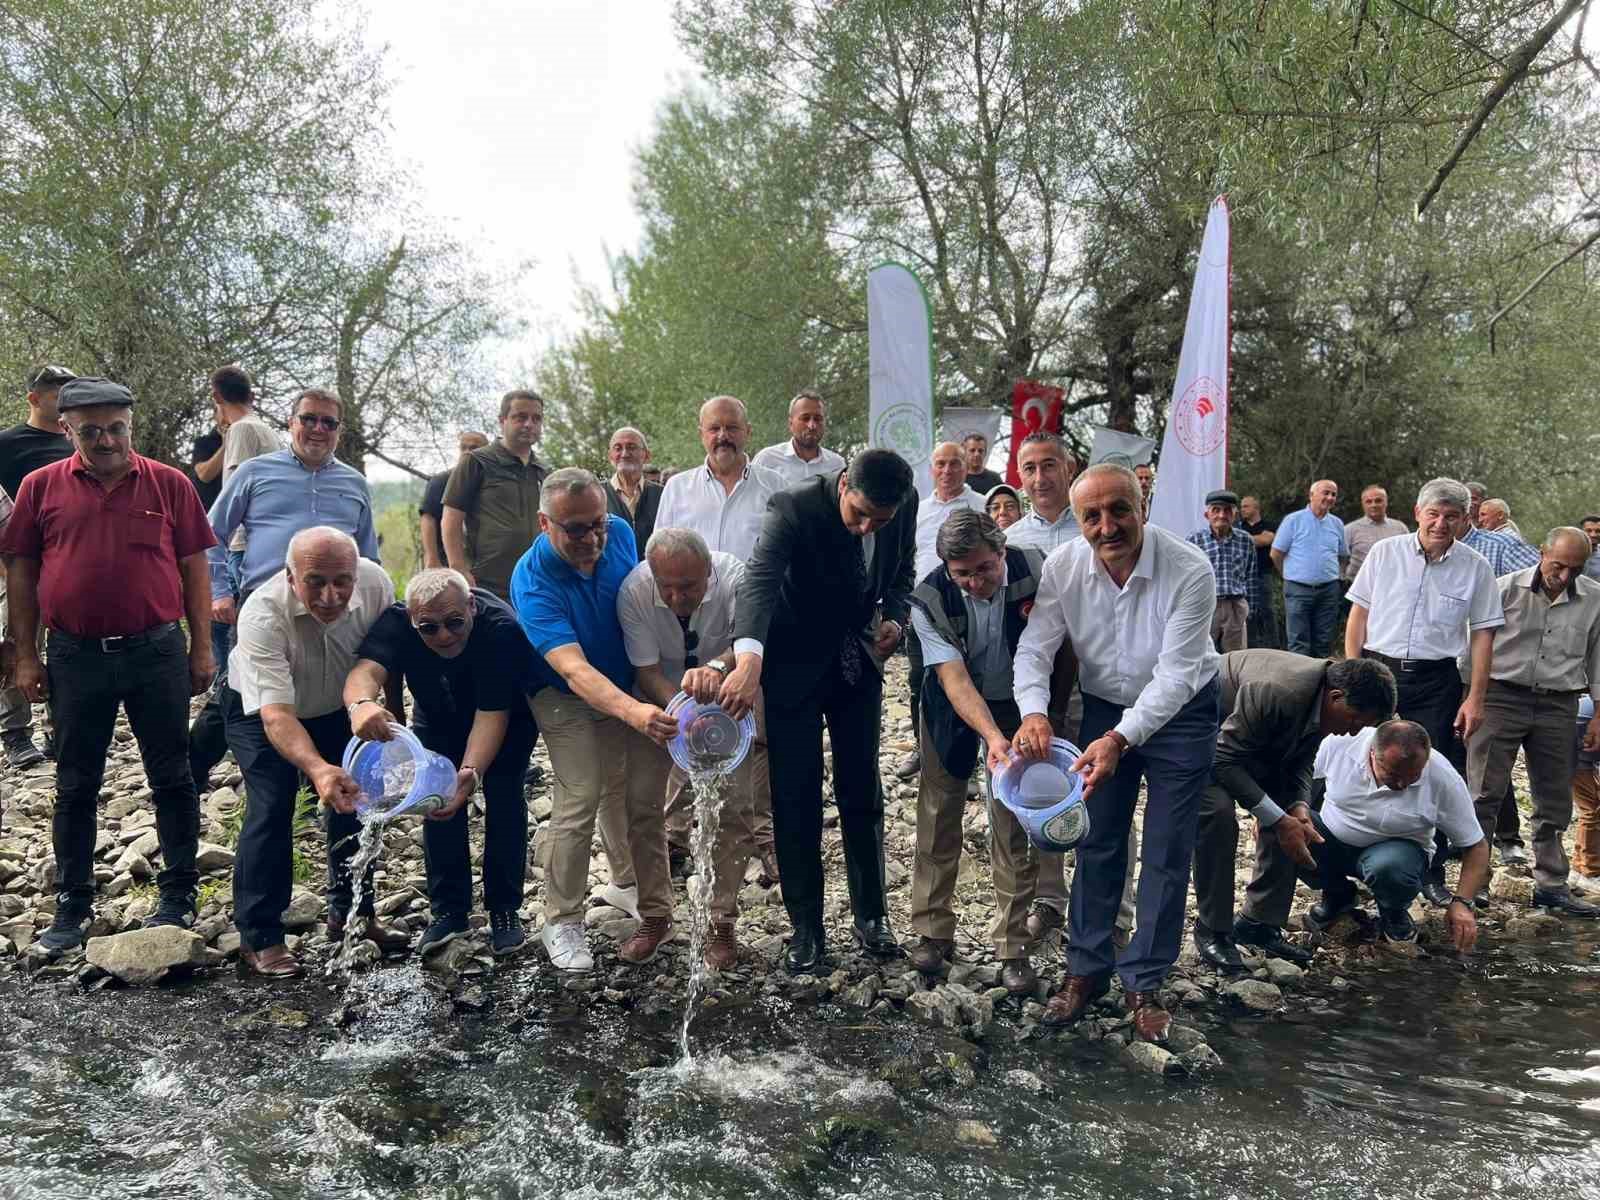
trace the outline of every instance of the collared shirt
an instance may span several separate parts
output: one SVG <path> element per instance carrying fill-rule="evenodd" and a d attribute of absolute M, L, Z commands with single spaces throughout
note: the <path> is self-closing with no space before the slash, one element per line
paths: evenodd
<path fill-rule="evenodd" d="M 1273 571 L 1269 545 L 1256 545 L 1257 561 L 1257 579 L 1258 585 L 1266 580 Z M 1241 517 L 1235 525 L 1253 538 L 1263 532 L 1276 534 L 1277 524 L 1264 518 L 1253 523 L 1244 521 Z"/>
<path fill-rule="evenodd" d="M 971 662 L 981 680 L 981 694 L 985 700 L 1010 700 L 1014 695 L 1013 666 L 1005 635 L 1005 590 L 1009 576 L 1002 557 L 1002 571 L 999 585 L 988 600 L 980 600 L 963 590 L 962 597 L 967 613 L 967 658 L 941 635 L 919 605 L 912 605 L 911 623 L 919 638 L 925 665 L 931 669 L 950 661 Z"/>
<path fill-rule="evenodd" d="M 1343 578 L 1347 581 L 1353 581 L 1372 545 L 1379 541 L 1409 533 L 1409 529 L 1402 521 L 1386 517 L 1382 522 L 1376 522 L 1364 516 L 1345 525 L 1345 533 L 1350 557 L 1344 568 Z"/>
<path fill-rule="evenodd" d="M 1524 542 L 1507 534 L 1472 528 L 1458 541 L 1472 548 L 1487 561 L 1495 578 L 1538 564 L 1540 557 L 1538 550 Z"/>
<path fill-rule="evenodd" d="M 311 719 L 341 710 L 344 687 L 366 633 L 396 598 L 389 575 L 373 561 L 360 558 L 356 584 L 345 612 L 334 622 L 324 624 L 303 605 L 289 583 L 287 571 L 280 567 L 278 574 L 254 590 L 239 611 L 236 645 L 228 658 L 228 683 L 238 692 L 246 714 L 255 714 L 268 704 L 292 706 L 297 717 Z"/>
<path fill-rule="evenodd" d="M 625 578 L 618 595 L 618 614 L 629 660 L 636 667 L 658 665 L 668 682 L 676 686 L 688 666 L 687 659 L 691 652 L 700 666 L 732 646 L 735 593 L 744 573 L 744 564 L 729 554 L 713 551 L 709 583 L 703 599 L 689 621 L 687 638 L 683 624 L 660 597 L 648 560 L 641 560 Z M 693 652 L 686 644 L 692 638 Z"/>
<path fill-rule="evenodd" d="M 1535 566 L 1498 578 L 1497 587 L 1505 621 L 1494 637 L 1491 678 L 1545 692 L 1586 692 L 1600 699 L 1600 583 L 1578 575 L 1552 602 L 1547 596 Z"/>
<path fill-rule="evenodd" d="M 1313 586 L 1337 581 L 1340 576 L 1340 559 L 1349 555 L 1344 524 L 1331 512 L 1318 519 L 1308 507 L 1290 513 L 1282 521 L 1275 535 L 1271 548 L 1285 553 L 1282 571 L 1285 580 Z"/>
<path fill-rule="evenodd" d="M 539 656 L 535 666 L 537 687 L 550 686 L 571 693 L 565 679 L 544 660 L 547 654 L 562 647 L 577 644 L 590 665 L 624 692 L 631 690 L 633 677 L 617 612 L 617 598 L 623 581 L 638 561 L 633 531 L 625 519 L 609 513 L 607 543 L 591 574 L 582 574 L 560 557 L 547 535 L 541 533 L 519 562 L 511 580 L 512 605 L 528 639 Z"/>
<path fill-rule="evenodd" d="M 1483 831 L 1472 804 L 1467 785 L 1439 750 L 1431 749 L 1428 763 L 1416 784 L 1397 792 L 1379 783 L 1372 774 L 1369 753 L 1376 730 L 1369 727 L 1354 734 L 1329 736 L 1322 741 L 1313 770 L 1314 777 L 1327 781 L 1321 816 L 1330 833 L 1348 846 L 1365 847 L 1390 839 L 1410 839 L 1432 853 L 1436 828 L 1462 849 L 1483 841 Z"/>
<path fill-rule="evenodd" d="M 1014 667 L 1017 703 L 1023 715 L 1048 712 L 1054 657 L 1063 639 L 1070 639 L 1080 664 L 1079 679 L 1083 692 L 1126 709 L 1116 728 L 1132 745 L 1142 744 L 1217 676 L 1220 660 L 1209 633 L 1216 605 L 1216 582 L 1204 553 L 1160 527 L 1145 526 L 1140 557 L 1123 587 L 1116 586 L 1086 540 L 1078 540 L 1046 559 L 1034 605 L 1018 646 Z"/>
<path fill-rule="evenodd" d="M 1005 531 L 1007 544 L 1015 547 L 1036 549 L 1047 556 L 1061 546 L 1081 537 L 1081 529 L 1069 505 L 1062 511 L 1054 522 L 1048 521 L 1035 510 L 1031 509 Z"/>
<path fill-rule="evenodd" d="M 541 486 L 550 469 L 531 453 L 526 465 L 499 440 L 466 454 L 453 469 L 443 503 L 464 513 L 464 547 L 476 583 L 503 599 L 509 598 L 511 578 L 522 556 L 541 533 L 538 518 Z"/>
<path fill-rule="evenodd" d="M 215 541 L 191 482 L 178 469 L 130 452 L 130 472 L 109 492 L 75 454 L 25 476 L 0 545 L 0 553 L 39 560 L 38 595 L 41 621 L 46 628 L 85 638 L 127 636 L 185 617 L 185 604 L 179 561 L 207 550 Z"/>
<path fill-rule="evenodd" d="M 977 472 L 971 472 L 967 474 L 965 479 L 966 485 L 981 495 L 986 495 L 993 488 L 999 486 L 1005 482 L 1000 474 L 990 469 L 986 468 Z"/>
<path fill-rule="evenodd" d="M 1369 611 L 1365 648 L 1394 658 L 1428 660 L 1456 658 L 1466 653 L 1470 642 L 1469 631 L 1498 628 L 1505 623 L 1490 564 L 1469 547 L 1457 540 L 1436 560 L 1429 561 L 1416 534 L 1385 540 L 1373 545 L 1347 597 Z"/>
<path fill-rule="evenodd" d="M 637 512 L 638 504 L 643 498 L 646 485 L 641 477 L 638 489 L 632 496 L 625 489 L 620 475 L 614 472 L 609 481 L 611 487 L 615 492 L 620 503 L 625 507 L 630 518 Z"/>
<path fill-rule="evenodd" d="M 782 476 L 764 466 L 749 462 L 730 493 L 705 465 L 675 474 L 665 485 L 654 528 L 659 529 L 675 527 L 690 529 L 700 534 L 710 549 L 731 554 L 742 562 L 748 562 L 759 537 L 768 499 L 787 486 Z"/>
<path fill-rule="evenodd" d="M 1218 597 L 1248 597 L 1252 591 L 1256 566 L 1255 547 L 1248 534 L 1231 527 L 1228 539 L 1219 539 L 1209 525 L 1188 535 L 1187 541 L 1204 551 L 1210 563 L 1216 580 Z"/>
<path fill-rule="evenodd" d="M 953 512 L 964 510 L 984 512 L 983 496 L 964 485 L 963 490 L 950 500 L 940 499 L 936 493 L 919 500 L 916 534 L 915 578 L 920 581 L 938 567 L 940 561 L 937 551 L 937 535 L 946 518 Z"/>
<path fill-rule="evenodd" d="M 1585 577 L 1600 580 L 1600 551 L 1594 551 L 1587 559 L 1582 572 Z"/>
<path fill-rule="evenodd" d="M 245 461 L 282 449 L 280 439 L 270 426 L 253 412 L 228 426 L 224 443 L 224 464 L 221 478 L 224 485 Z M 247 532 L 242 528 L 235 531 L 228 543 L 229 551 L 244 551 L 248 542 Z"/>
<path fill-rule="evenodd" d="M 791 439 L 762 449 L 752 459 L 754 465 L 771 470 L 783 478 L 785 486 L 792 486 L 814 476 L 838 471 L 845 466 L 845 460 L 841 455 L 825 447 L 819 447 L 818 457 L 808 460 L 800 458 Z"/>
<path fill-rule="evenodd" d="M 288 544 L 296 532 L 323 524 L 352 535 L 363 558 L 378 561 L 378 552 L 371 498 L 365 477 L 351 467 L 331 457 L 315 471 L 302 462 L 290 448 L 262 455 L 241 465 L 225 485 L 209 516 L 220 544 L 209 552 L 212 564 L 226 563 L 224 547 L 236 529 L 243 528 L 248 536 L 241 572 L 241 593 L 247 596 L 283 569 Z M 228 583 L 212 570 L 212 598 L 230 594 Z"/>

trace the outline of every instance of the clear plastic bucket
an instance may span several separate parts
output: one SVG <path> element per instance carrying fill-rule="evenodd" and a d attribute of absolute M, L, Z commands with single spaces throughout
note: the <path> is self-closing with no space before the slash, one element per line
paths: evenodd
<path fill-rule="evenodd" d="M 686 693 L 679 692 L 668 704 L 664 712 L 678 722 L 678 733 L 668 743 L 668 750 L 674 762 L 688 774 L 728 774 L 735 770 L 747 756 L 755 735 L 755 722 L 751 713 L 736 721 L 716 703 L 700 704 Z"/>
<path fill-rule="evenodd" d="M 1087 836 L 1090 826 L 1088 812 L 1082 798 L 1082 777 L 1069 769 L 1081 753 L 1075 745 L 1060 738 L 1052 738 L 1049 756 L 1043 759 L 1015 757 L 990 780 L 994 795 L 1018 820 L 1033 845 L 1042 850 L 1059 853 L 1073 849 Z"/>
<path fill-rule="evenodd" d="M 410 729 L 390 723 L 391 742 L 365 741 L 352 737 L 343 756 L 342 766 L 352 777 L 361 791 L 356 803 L 358 816 L 364 821 L 390 820 L 402 815 L 424 815 L 444 806 L 454 793 L 458 772 L 448 758 L 425 748 Z"/>

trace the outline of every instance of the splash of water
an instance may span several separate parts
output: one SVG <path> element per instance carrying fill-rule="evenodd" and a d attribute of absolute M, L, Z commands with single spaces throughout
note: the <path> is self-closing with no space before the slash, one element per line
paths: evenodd
<path fill-rule="evenodd" d="M 690 1040 L 690 1027 L 711 972 L 704 963 L 704 951 L 711 920 L 711 907 L 715 884 L 715 851 L 728 776 L 714 772 L 695 772 L 689 777 L 694 796 L 695 824 L 691 840 L 691 852 L 695 867 L 694 878 L 689 889 L 691 924 L 689 963 L 689 981 L 684 1016 L 680 1033 L 681 1060 L 685 1064 L 693 1064 Z"/>
<path fill-rule="evenodd" d="M 340 973 L 348 979 L 353 973 L 355 948 L 359 938 L 357 928 L 363 921 L 357 916 L 364 898 L 368 869 L 383 851 L 383 834 L 388 821 L 382 816 L 368 817 L 363 813 L 357 841 L 357 849 L 349 864 L 352 880 L 352 898 L 340 948 L 329 966 L 329 973 Z"/>

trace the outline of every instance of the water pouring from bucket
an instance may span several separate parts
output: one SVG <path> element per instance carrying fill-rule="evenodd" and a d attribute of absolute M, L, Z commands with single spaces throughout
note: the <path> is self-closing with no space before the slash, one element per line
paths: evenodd
<path fill-rule="evenodd" d="M 991 780 L 992 793 L 1018 820 L 1033 845 L 1040 850 L 1061 853 L 1075 848 L 1087 836 L 1090 826 L 1089 815 L 1082 798 L 1083 778 L 1070 768 L 1081 753 L 1075 745 L 1061 738 L 1053 738 L 1046 759 L 1014 757 Z"/>
<path fill-rule="evenodd" d="M 350 739 L 341 762 L 361 791 L 356 803 L 357 815 L 363 824 L 387 822 L 403 815 L 422 816 L 447 806 L 455 791 L 458 771 L 448 758 L 425 748 L 412 731 L 403 726 L 390 723 L 391 740 L 385 742 Z"/>

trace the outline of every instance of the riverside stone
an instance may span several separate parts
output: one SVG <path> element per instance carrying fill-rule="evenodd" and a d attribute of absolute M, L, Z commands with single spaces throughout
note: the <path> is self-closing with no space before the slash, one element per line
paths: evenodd
<path fill-rule="evenodd" d="M 324 903 L 321 897 L 305 889 L 296 889 L 292 892 L 289 904 L 284 913 L 283 924 L 285 929 L 301 929 L 308 928 L 315 924 L 322 912 Z"/>
<path fill-rule="evenodd" d="M 208 961 L 204 940 L 191 931 L 173 926 L 162 926 L 89 939 L 86 948 L 86 957 L 90 963 L 125 982 L 136 985 L 154 983 L 165 977 L 173 969 L 203 964 Z"/>
<path fill-rule="evenodd" d="M 1275 1011 L 1282 1005 L 1282 992 L 1275 984 L 1249 979 L 1232 982 L 1223 989 L 1223 994 L 1232 998 L 1248 1009 L 1265 1012 Z"/>
<path fill-rule="evenodd" d="M 196 859 L 197 869 L 203 873 L 211 873 L 231 867 L 236 859 L 232 850 L 214 843 L 202 841 L 198 845 Z"/>
<path fill-rule="evenodd" d="M 1126 1048 L 1129 1057 L 1138 1067 L 1159 1075 L 1179 1075 L 1183 1073 L 1183 1067 L 1175 1055 L 1163 1047 L 1145 1041 L 1133 1041 Z"/>

